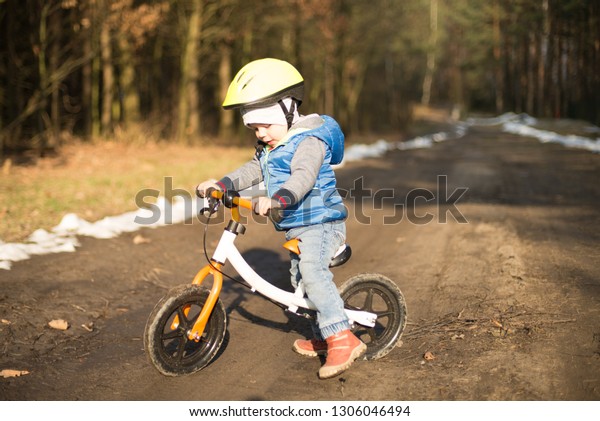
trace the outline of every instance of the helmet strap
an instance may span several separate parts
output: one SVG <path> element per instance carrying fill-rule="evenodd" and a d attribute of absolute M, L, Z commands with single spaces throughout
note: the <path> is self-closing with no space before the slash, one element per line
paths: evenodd
<path fill-rule="evenodd" d="M 258 140 L 255 146 L 255 155 L 258 160 L 263 152 L 264 148 L 267 144 L 264 142 L 260 140 Z"/>
<path fill-rule="evenodd" d="M 287 123 L 287 127 L 289 131 L 293 123 L 294 113 L 297 109 L 297 105 L 296 101 L 293 97 L 292 99 L 290 109 L 287 108 L 282 99 L 278 101 L 278 103 L 284 112 Z"/>

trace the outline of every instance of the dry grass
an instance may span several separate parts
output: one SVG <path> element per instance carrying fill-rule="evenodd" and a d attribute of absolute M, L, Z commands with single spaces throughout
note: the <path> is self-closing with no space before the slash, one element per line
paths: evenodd
<path fill-rule="evenodd" d="M 119 142 L 104 142 L 92 144 L 74 142 L 63 147 L 57 156 L 40 159 L 29 165 L 10 165 L 11 161 L 5 161 L 0 175 L 0 240 L 5 242 L 22 241 L 37 228 L 50 229 L 57 225 L 66 213 L 73 212 L 90 221 L 136 209 L 135 196 L 141 189 L 154 189 L 167 196 L 164 179 L 171 176 L 173 188 L 184 189 L 192 194 L 195 184 L 209 177 L 218 178 L 252 157 L 252 148 L 228 148 L 215 145 L 190 147 L 165 143 L 126 144 Z"/>

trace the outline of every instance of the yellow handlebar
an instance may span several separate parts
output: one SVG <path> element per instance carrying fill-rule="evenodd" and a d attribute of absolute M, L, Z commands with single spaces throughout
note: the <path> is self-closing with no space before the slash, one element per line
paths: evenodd
<path fill-rule="evenodd" d="M 231 200 L 230 204 L 224 203 L 226 206 L 231 208 L 232 218 L 237 222 L 241 222 L 239 210 L 239 207 L 245 208 L 253 211 L 252 200 L 242 198 L 238 195 L 226 200 Z M 277 207 L 278 208 L 271 208 L 270 211 L 269 216 L 274 223 L 280 223 L 283 217 L 283 213 L 282 209 Z M 212 190 L 210 194 L 212 198 L 223 201 L 224 193 L 219 190 Z"/>

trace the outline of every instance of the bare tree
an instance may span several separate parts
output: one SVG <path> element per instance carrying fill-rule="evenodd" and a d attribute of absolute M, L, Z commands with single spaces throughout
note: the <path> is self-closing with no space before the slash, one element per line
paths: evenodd
<path fill-rule="evenodd" d="M 189 13 L 189 17 L 186 22 L 186 33 L 183 42 L 184 47 L 181 59 L 181 75 L 179 93 L 177 136 L 178 141 L 182 142 L 187 139 L 188 143 L 194 137 L 200 135 L 201 122 L 199 110 L 199 94 L 198 90 L 199 76 L 199 53 L 202 30 L 204 5 L 202 0 L 191 0 Z"/>
<path fill-rule="evenodd" d="M 423 81 L 423 87 L 422 91 L 421 104 L 425 105 L 429 105 L 431 98 L 431 86 L 433 81 L 436 64 L 438 29 L 438 0 L 430 0 L 430 37 L 427 54 L 427 62 L 424 80 Z"/>

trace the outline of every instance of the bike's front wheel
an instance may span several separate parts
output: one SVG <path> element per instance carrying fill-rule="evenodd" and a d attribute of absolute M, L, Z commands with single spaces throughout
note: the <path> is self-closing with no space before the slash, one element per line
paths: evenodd
<path fill-rule="evenodd" d="M 144 331 L 144 346 L 150 361 L 159 372 L 167 376 L 177 376 L 190 374 L 200 370 L 210 363 L 221 347 L 226 333 L 227 319 L 225 309 L 221 300 L 217 300 L 203 333 L 199 340 L 189 339 L 188 334 L 197 318 L 208 297 L 210 291 L 202 286 L 194 285 L 183 285 L 173 289 L 162 299 L 158 302 L 149 317 Z"/>
<path fill-rule="evenodd" d="M 365 273 L 356 275 L 350 278 L 338 289 L 347 309 L 368 311 L 377 315 L 376 326 L 369 327 L 356 324 L 352 329 L 353 333 L 367 345 L 367 350 L 363 359 L 370 360 L 378 359 L 386 355 L 397 345 L 400 340 L 406 324 L 407 312 L 404 296 L 396 284 L 388 278 L 380 274 Z"/>

